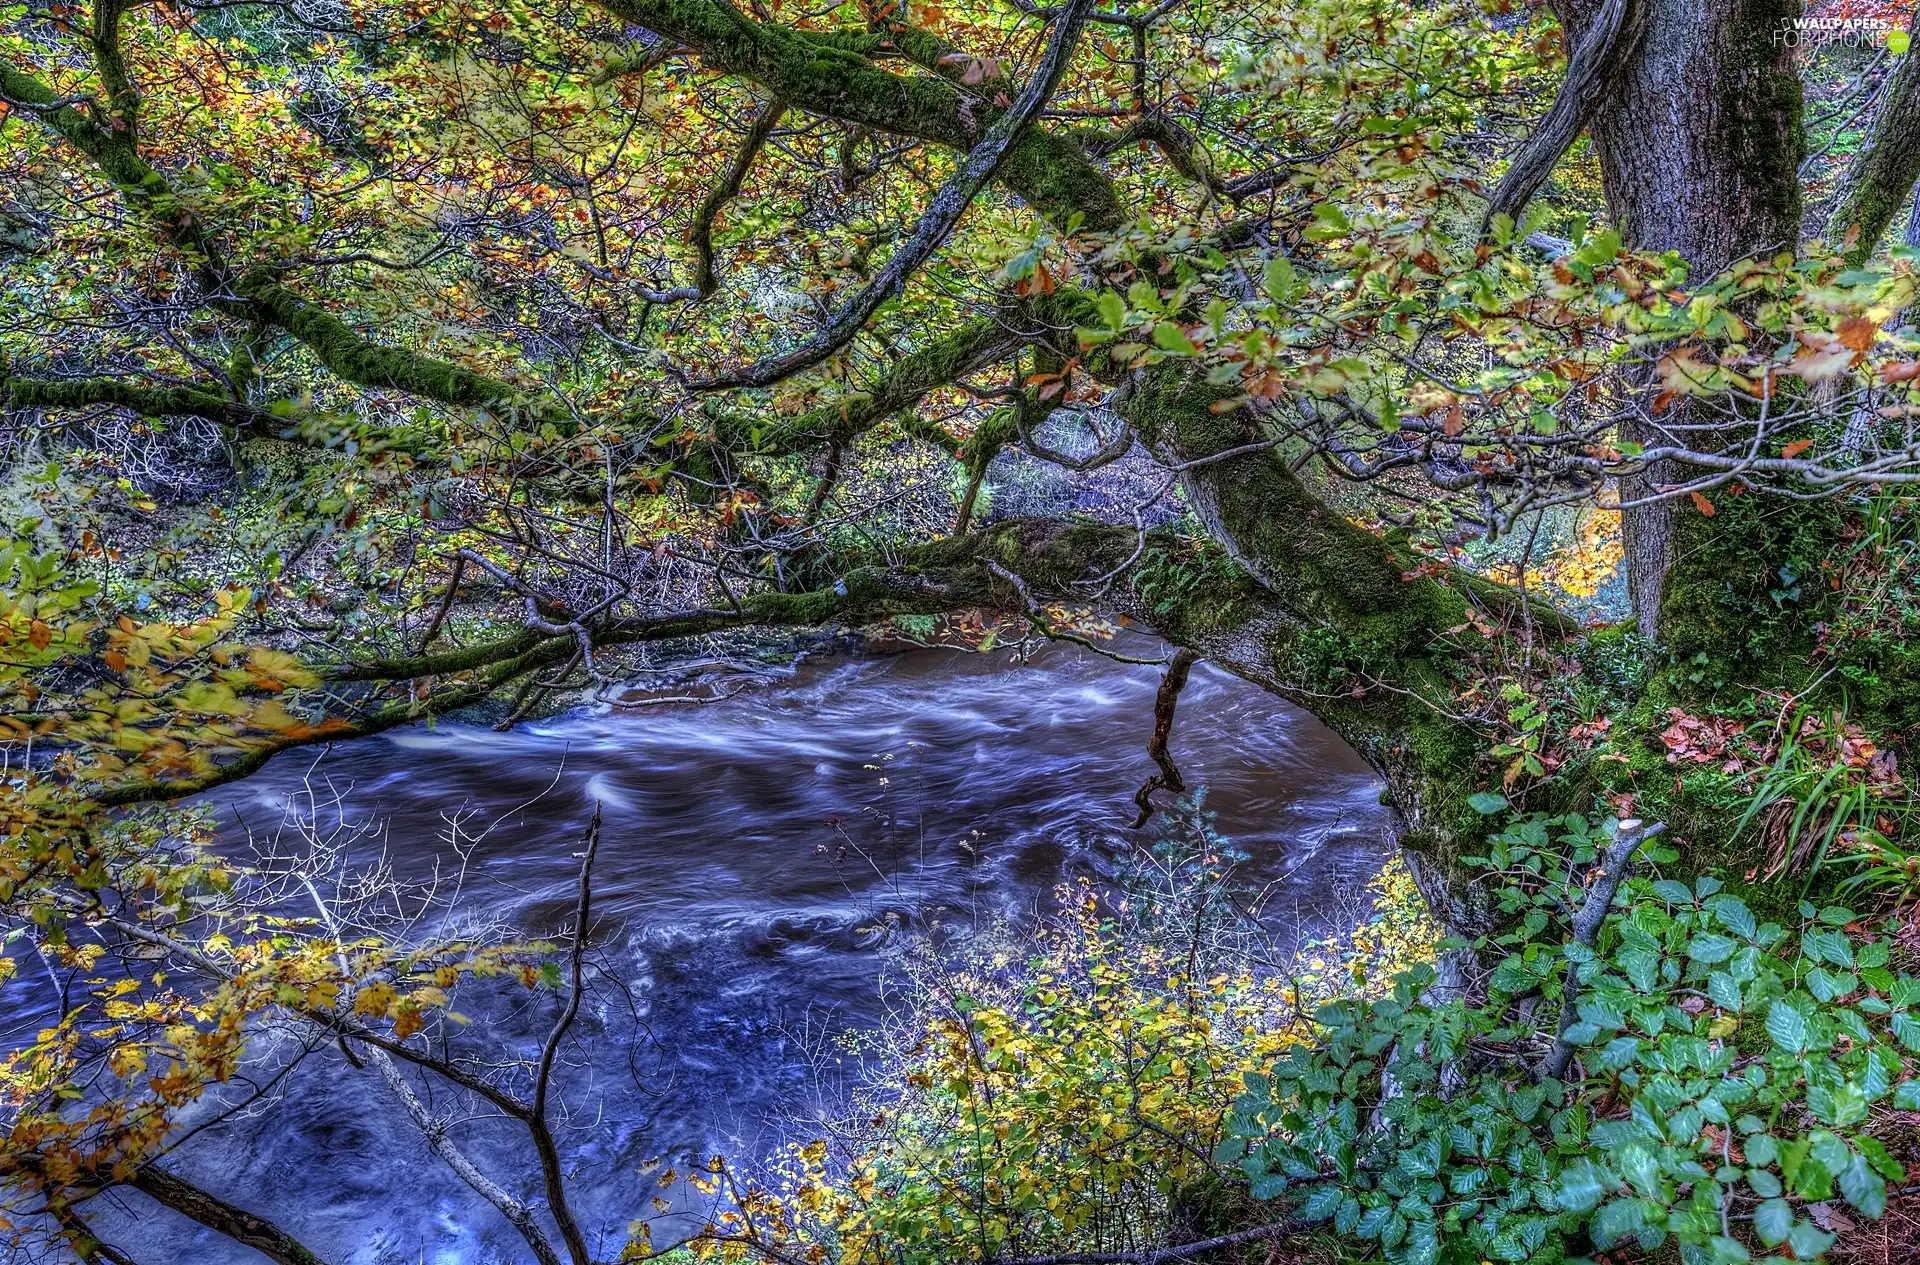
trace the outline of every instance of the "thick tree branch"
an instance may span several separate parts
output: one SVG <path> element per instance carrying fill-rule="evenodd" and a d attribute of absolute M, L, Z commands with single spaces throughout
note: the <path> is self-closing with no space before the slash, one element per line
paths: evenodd
<path fill-rule="evenodd" d="M 102 405 L 124 408 L 144 417 L 195 416 L 238 430 L 263 431 L 280 424 L 271 414 L 206 390 L 187 386 L 153 386 L 111 378 L 37 379 L 0 374 L 0 388 L 4 393 L 5 406 L 10 409 L 74 409 Z"/>
<path fill-rule="evenodd" d="M 1616 838 L 1603 855 L 1600 872 L 1586 894 L 1572 921 L 1572 942 L 1592 948 L 1620 886 L 1631 869 L 1633 856 L 1640 846 L 1665 830 L 1664 824 L 1631 820 L 1620 822 Z M 1568 963 L 1556 1040 L 1537 1071 L 1536 1080 L 1563 1079 L 1576 1048 L 1567 1035 L 1577 1020 L 1582 974 L 1579 963 Z"/>
<path fill-rule="evenodd" d="M 602 6 L 617 16 L 697 50 L 708 66 L 753 81 L 797 109 L 893 135 L 913 137 L 961 150 L 973 150 L 996 111 L 991 105 L 975 100 L 945 79 L 928 75 L 903 76 L 873 65 L 863 53 L 878 51 L 885 41 L 873 34 L 824 35 L 751 20 L 725 0 L 599 0 Z M 1087 231 L 1110 233 L 1129 218 L 1111 185 L 1071 138 L 1034 127 L 1015 146 L 998 171 L 999 180 L 1059 229 L 1078 214 Z"/>
<path fill-rule="evenodd" d="M 931 392 L 1006 359 L 1021 348 L 1050 336 L 1052 321 L 1064 319 L 1065 304 L 1040 304 L 1030 311 L 1008 304 L 996 315 L 974 319 L 887 366 L 868 390 L 833 400 L 792 418 L 724 415 L 715 419 L 721 442 L 733 448 L 771 455 L 789 454 L 831 443 L 849 444 L 888 417 L 915 407 Z M 951 452 L 957 446 L 952 436 L 927 432 L 922 437 Z M 758 428 L 758 442 L 751 437 Z"/>
<path fill-rule="evenodd" d="M 433 1115 L 385 1051 L 370 1048 L 365 1053 L 432 1149 L 465 1184 L 493 1206 L 525 1240 L 539 1265 L 562 1265 L 561 1259 L 529 1206 L 490 1178 L 449 1138 L 446 1123 Z"/>
<path fill-rule="evenodd" d="M 258 1251 L 279 1265 L 323 1265 L 319 1257 L 275 1223 L 238 1207 L 151 1163 L 136 1170 L 125 1184 L 139 1190 L 160 1203 L 225 1236 Z"/>
<path fill-rule="evenodd" d="M 270 322 L 304 344 L 324 365 L 349 382 L 377 389 L 397 389 L 456 406 L 526 405 L 524 393 L 512 385 L 448 362 L 372 342 L 263 272 L 237 279 L 193 207 L 138 151 L 130 129 L 115 131 L 99 126 L 78 109 L 58 102 L 47 87 L 28 74 L 0 65 L 0 93 L 23 106 L 44 125 L 88 158 L 134 211 L 153 225 L 160 238 L 193 262 L 209 305 L 232 316 Z"/>
<path fill-rule="evenodd" d="M 562 1233 L 574 1265 L 592 1265 L 583 1234 L 568 1202 L 558 1149 L 548 1119 L 554 1062 L 578 1013 L 585 991 L 584 966 L 588 929 L 592 908 L 592 872 L 601 836 L 601 807 L 597 801 L 584 838 L 574 922 L 568 950 L 568 992 L 561 1014 L 544 1042 L 536 1068 L 532 1103 L 526 1120 L 540 1163 L 549 1211 Z"/>
<path fill-rule="evenodd" d="M 717 286 L 714 268 L 713 225 L 720 210 L 739 194 L 745 178 L 786 109 L 785 103 L 775 97 L 763 106 L 719 183 L 706 196 L 696 210 L 689 236 L 697 253 L 695 288 L 700 298 L 711 296 Z"/>
<path fill-rule="evenodd" d="M 1602 105 L 1610 83 L 1637 48 L 1646 22 L 1646 0 L 1605 0 L 1586 27 L 1570 57 L 1566 77 L 1545 117 L 1515 157 L 1493 194 L 1481 226 L 1483 232 L 1494 216 L 1504 214 L 1518 222 L 1525 208 Z"/>
<path fill-rule="evenodd" d="M 1134 798 L 1140 813 L 1132 825 L 1135 830 L 1144 827 L 1152 814 L 1152 792 L 1163 788 L 1177 794 L 1185 790 L 1184 780 L 1169 751 L 1169 743 L 1179 697 L 1187 682 L 1191 667 L 1199 656 L 1192 649 L 1184 647 L 1177 651 L 1167 666 L 1156 695 L 1154 727 L 1147 751 L 1160 770 L 1144 782 Z"/>

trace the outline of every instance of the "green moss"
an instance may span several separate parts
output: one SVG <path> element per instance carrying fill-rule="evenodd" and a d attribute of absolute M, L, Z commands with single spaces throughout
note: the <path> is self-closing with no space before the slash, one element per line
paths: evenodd
<path fill-rule="evenodd" d="M 257 275 L 241 282 L 238 292 L 309 349 L 328 368 L 349 382 L 377 389 L 397 389 L 457 406 L 517 405 L 522 393 L 512 385 L 459 366 L 399 348 L 386 347 L 362 337 L 340 320 L 276 282 Z"/>
<path fill-rule="evenodd" d="M 1664 682 L 1679 700 L 1707 700 L 1726 687 L 1798 686 L 1811 678 L 1812 627 L 1830 606 L 1831 592 L 1819 579 L 1840 538 L 1841 514 L 1831 502 L 1787 502 L 1721 494 L 1714 497 L 1715 514 L 1710 518 L 1687 506 L 1680 508 L 1674 532 L 1674 562 L 1663 590 L 1661 628 L 1669 666 Z"/>

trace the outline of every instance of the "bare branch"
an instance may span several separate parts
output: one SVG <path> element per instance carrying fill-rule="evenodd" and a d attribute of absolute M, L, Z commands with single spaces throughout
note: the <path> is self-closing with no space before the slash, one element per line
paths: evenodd
<path fill-rule="evenodd" d="M 526 1121 L 539 1156 L 550 1213 L 560 1228 L 574 1265 L 591 1265 L 590 1253 L 567 1199 L 557 1146 L 546 1118 L 553 1066 L 560 1048 L 579 1011 L 584 992 L 584 956 L 591 909 L 591 876 L 601 834 L 601 806 L 597 801 L 585 835 L 579 876 L 574 925 L 569 948 L 569 993 L 563 1009 L 544 1045 L 536 1070 L 532 1103 Z"/>
<path fill-rule="evenodd" d="M 1154 728 L 1147 749 L 1160 771 L 1146 779 L 1134 797 L 1139 813 L 1133 824 L 1134 830 L 1143 827 L 1152 814 L 1152 792 L 1163 788 L 1177 794 L 1185 790 L 1184 780 L 1169 751 L 1169 742 L 1178 700 L 1187 682 L 1192 665 L 1200 656 L 1193 650 L 1182 646 L 1175 654 L 1167 666 L 1156 695 Z"/>

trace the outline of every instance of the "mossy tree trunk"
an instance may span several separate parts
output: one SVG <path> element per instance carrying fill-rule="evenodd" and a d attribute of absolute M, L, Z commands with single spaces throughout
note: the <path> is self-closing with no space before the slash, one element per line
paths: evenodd
<path fill-rule="evenodd" d="M 1610 213 L 1630 246 L 1655 251 L 1675 251 L 1690 263 L 1696 280 L 1711 276 L 1745 256 L 1770 256 L 1797 248 L 1801 213 L 1799 168 L 1803 147 L 1803 96 L 1789 37 L 1802 0 L 1635 0 L 1647 6 L 1643 38 L 1609 86 L 1590 126 Z M 1657 466 L 1623 486 L 1626 572 L 1640 632 L 1650 642 L 1664 641 L 1672 616 L 1686 616 L 1663 601 L 1674 561 L 1696 546 L 1684 503 L 1661 499 L 1634 506 L 1680 478 L 1675 471 Z M 1654 390 L 1650 372 L 1644 398 L 1624 437 L 1649 447 L 1671 442 L 1667 427 L 1700 419 L 1697 411 L 1680 403 L 1662 415 L 1650 403 Z M 1576 41 L 1599 7 L 1597 0 L 1556 0 L 1555 10 L 1571 41 Z"/>

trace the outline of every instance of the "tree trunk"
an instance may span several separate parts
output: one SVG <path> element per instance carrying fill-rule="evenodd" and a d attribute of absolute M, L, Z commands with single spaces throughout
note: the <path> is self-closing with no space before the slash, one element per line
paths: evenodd
<path fill-rule="evenodd" d="M 1442 918 L 1461 930 L 1485 920 L 1470 905 L 1456 860 L 1478 843 L 1485 821 L 1466 802 L 1490 774 L 1483 765 L 1493 729 L 1459 714 L 1457 673 L 1480 640 L 1469 607 L 1518 623 L 1522 600 L 1514 591 L 1459 572 L 1437 579 L 1422 567 L 1422 556 L 1395 535 L 1380 536 L 1354 524 L 1303 484 L 1280 454 L 1269 448 L 1191 467 L 1183 475 L 1191 505 L 1246 576 L 1200 587 L 1168 610 L 1144 601 L 1130 614 L 1210 660 L 1305 707 L 1354 747 L 1382 775 L 1405 826 L 1402 842 L 1422 855 L 1422 887 Z M 1189 462 L 1243 446 L 1264 434 L 1260 417 L 1246 405 L 1215 412 L 1233 390 L 1210 385 L 1194 367 L 1172 364 L 1144 371 L 1122 410 L 1144 440 L 1172 461 Z M 1572 627 L 1544 607 L 1530 614 L 1564 631 Z M 1236 581 L 1242 586 L 1238 600 L 1223 596 Z"/>
<path fill-rule="evenodd" d="M 1637 54 L 1626 62 L 1590 125 L 1610 212 L 1628 244 L 1640 249 L 1677 252 L 1691 264 L 1694 279 L 1706 279 L 1743 257 L 1795 250 L 1799 234 L 1803 96 L 1787 37 L 1803 8 L 1798 0 L 1639 0 L 1650 6 Z M 1681 530 L 1674 501 L 1658 501 L 1624 511 L 1626 570 L 1638 628 L 1651 642 L 1662 639 L 1662 599 Z M 1642 412 L 1626 428 L 1626 438 L 1646 446 L 1664 442 L 1663 425 L 1688 419 L 1689 411 L 1679 405 L 1662 418 Z M 1598 6 L 1593 0 L 1559 0 L 1557 12 L 1570 39 L 1576 39 Z M 1631 503 L 1674 481 L 1673 472 L 1655 468 L 1622 486 L 1622 501 Z"/>

